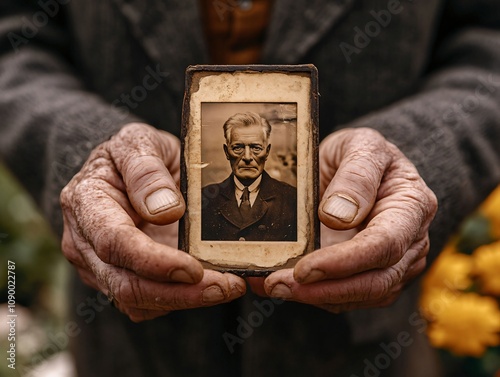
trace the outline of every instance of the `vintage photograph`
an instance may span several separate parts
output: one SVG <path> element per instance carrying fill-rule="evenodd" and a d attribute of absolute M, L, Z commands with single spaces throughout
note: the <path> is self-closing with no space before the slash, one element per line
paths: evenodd
<path fill-rule="evenodd" d="M 202 170 L 202 240 L 237 241 L 297 241 L 297 155 L 296 104 L 255 103 L 202 103 L 202 162 L 204 166 Z"/>
<path fill-rule="evenodd" d="M 187 90 L 184 103 L 181 165 L 182 169 L 181 185 L 188 206 L 180 228 L 180 248 L 199 259 L 207 268 L 230 271 L 244 275 L 264 275 L 277 269 L 293 266 L 300 257 L 318 247 L 319 236 L 317 215 L 318 187 L 317 160 L 317 91 L 315 77 L 316 71 L 310 66 L 257 66 L 251 67 L 229 66 L 195 66 L 187 70 Z"/>

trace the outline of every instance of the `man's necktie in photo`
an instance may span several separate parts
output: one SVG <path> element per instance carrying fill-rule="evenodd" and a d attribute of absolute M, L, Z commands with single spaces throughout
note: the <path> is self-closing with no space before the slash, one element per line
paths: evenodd
<path fill-rule="evenodd" d="M 244 189 L 241 198 L 240 211 L 241 217 L 245 220 L 249 219 L 251 211 L 251 209 L 249 191 L 248 187 L 244 187 Z"/>

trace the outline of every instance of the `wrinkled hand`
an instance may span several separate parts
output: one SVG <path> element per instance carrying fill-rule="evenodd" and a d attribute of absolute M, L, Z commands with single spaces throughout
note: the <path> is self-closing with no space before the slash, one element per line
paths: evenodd
<path fill-rule="evenodd" d="M 105 293 L 114 302 L 115 306 L 135 321 L 150 319 L 166 314 L 171 311 L 212 305 L 230 301 L 245 294 L 245 281 L 236 276 L 203 269 L 199 262 L 184 252 L 177 250 L 177 226 L 175 222 L 184 214 L 185 204 L 176 184 L 179 179 L 179 164 L 180 150 L 178 140 L 171 135 L 143 124 L 128 124 L 110 140 L 95 148 L 81 170 L 62 191 L 61 198 L 64 220 L 64 230 L 62 242 L 63 253 L 70 262 L 74 264 L 84 282 L 92 287 Z"/>
<path fill-rule="evenodd" d="M 358 228 L 359 232 L 350 240 L 332 245 L 326 245 L 301 259 L 294 268 L 275 272 L 265 280 L 264 288 L 267 295 L 314 305 L 335 312 L 364 308 L 387 306 L 397 299 L 405 284 L 423 271 L 429 249 L 428 227 L 437 210 L 437 199 L 421 178 L 413 164 L 392 144 L 376 131 L 369 129 L 347 129 L 332 134 L 320 144 L 320 160 L 321 202 L 319 208 L 320 221 L 329 228 L 339 230 Z"/>

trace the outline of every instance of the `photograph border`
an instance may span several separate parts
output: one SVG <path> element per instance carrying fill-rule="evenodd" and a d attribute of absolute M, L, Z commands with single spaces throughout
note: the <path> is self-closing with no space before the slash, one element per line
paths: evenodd
<path fill-rule="evenodd" d="M 179 237 L 179 248 L 191 254 L 201 261 L 205 268 L 234 273 L 243 276 L 264 276 L 279 269 L 292 267 L 300 257 L 319 248 L 319 223 L 317 212 L 319 197 L 318 156 L 319 133 L 318 126 L 318 80 L 317 69 L 312 65 L 266 65 L 232 66 L 197 65 L 188 67 L 186 71 L 186 90 L 184 98 L 181 137 L 181 188 L 186 204 L 186 213 L 180 222 Z M 295 242 L 285 242 L 277 241 L 252 243 L 257 241 L 244 242 L 238 241 L 204 241 L 192 234 L 190 218 L 195 219 L 197 212 L 201 211 L 201 200 L 195 200 L 191 186 L 200 189 L 201 183 L 195 185 L 197 174 L 192 167 L 197 165 L 189 162 L 193 157 L 193 150 L 197 148 L 196 142 L 201 143 L 201 106 L 203 102 L 267 103 L 294 102 L 306 106 L 308 113 L 300 115 L 302 122 L 308 125 L 307 129 L 302 131 L 307 137 L 307 167 L 312 169 L 306 172 L 308 182 L 304 183 L 307 193 L 312 193 L 306 201 L 302 220 L 307 221 L 308 234 L 304 234 Z M 258 92 L 244 92 L 248 99 L 231 98 L 230 86 L 226 86 L 223 91 L 217 86 L 213 88 L 214 96 L 220 100 L 210 98 L 205 101 L 201 99 L 199 91 L 208 90 L 205 86 L 211 80 L 219 86 L 223 81 L 226 85 L 233 75 L 237 81 L 253 80 L 252 75 L 274 74 L 268 78 L 282 78 L 283 73 L 288 76 L 305 77 L 308 85 L 308 96 L 304 97 L 303 88 L 299 98 L 295 101 L 277 99 L 273 100 L 261 100 Z M 263 263 L 243 261 L 220 262 L 215 259 L 203 258 L 207 253 L 215 254 L 214 248 L 222 250 L 229 247 L 246 249 L 244 255 L 248 255 L 247 251 L 253 248 L 255 252 L 261 252 L 268 256 L 274 248 L 282 253 L 284 248 L 291 251 L 286 258 L 274 263 Z M 297 174 L 297 195 L 309 196 L 300 192 L 298 183 L 301 176 Z M 194 125 L 198 116 L 200 124 L 198 131 Z M 298 220 L 298 229 L 305 222 Z M 193 103 L 200 108 L 192 110 Z M 207 76 L 216 76 L 203 81 Z M 299 132 L 297 132 L 297 143 L 299 143 Z"/>

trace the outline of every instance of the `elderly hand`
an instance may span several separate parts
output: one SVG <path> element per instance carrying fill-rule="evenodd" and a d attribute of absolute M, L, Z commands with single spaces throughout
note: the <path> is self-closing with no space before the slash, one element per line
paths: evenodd
<path fill-rule="evenodd" d="M 245 294 L 245 280 L 233 275 L 204 270 L 199 262 L 184 252 L 177 250 L 177 227 L 175 223 L 184 213 L 185 205 L 176 183 L 179 179 L 179 143 L 175 137 L 144 124 L 133 123 L 126 126 L 110 140 L 95 148 L 81 170 L 62 191 L 61 197 L 64 219 L 64 230 L 62 244 L 63 253 L 70 262 L 74 264 L 84 282 L 94 288 L 102 291 L 114 302 L 115 306 L 135 321 L 151 319 L 175 310 L 214 305 L 230 301 Z"/>
<path fill-rule="evenodd" d="M 321 201 L 319 208 L 319 216 L 322 223 L 331 229 L 341 230 L 358 228 L 359 232 L 350 240 L 332 245 L 322 245 L 322 248 L 302 258 L 293 269 L 280 270 L 270 275 L 264 282 L 265 292 L 270 296 L 314 305 L 335 312 L 364 308 L 387 306 L 399 296 L 405 284 L 422 272 L 425 266 L 429 245 L 428 227 L 437 210 L 437 199 L 421 178 L 413 164 L 392 144 L 372 129 L 346 129 L 332 134 L 321 143 L 320 150 L 320 161 Z"/>

